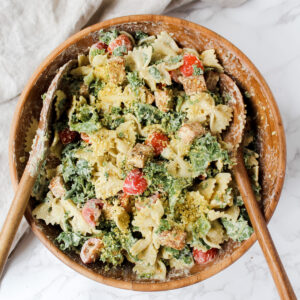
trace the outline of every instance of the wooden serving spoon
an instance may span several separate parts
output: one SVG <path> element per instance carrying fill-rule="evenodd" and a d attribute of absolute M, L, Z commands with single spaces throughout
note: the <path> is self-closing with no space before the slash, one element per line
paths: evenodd
<path fill-rule="evenodd" d="M 244 162 L 242 140 L 245 126 L 246 114 L 243 98 L 239 89 L 233 80 L 227 74 L 220 74 L 220 85 L 222 92 L 231 97 L 228 103 L 233 109 L 233 118 L 231 126 L 224 135 L 224 141 L 230 145 L 232 145 L 231 156 L 235 163 L 232 168 L 233 175 L 236 181 L 241 195 L 249 216 L 257 238 L 262 249 L 277 288 L 281 299 L 297 299 L 274 244 L 268 229 L 265 219 L 257 201 L 251 186 Z"/>
<path fill-rule="evenodd" d="M 36 136 L 33 142 L 32 150 L 30 156 L 20 181 L 18 188 L 11 205 L 5 221 L 0 234 L 0 277 L 3 270 L 13 241 L 18 228 L 24 213 L 34 185 L 42 164 L 46 157 L 48 152 L 50 135 L 49 131 L 49 127 L 51 119 L 52 104 L 55 97 L 55 93 L 63 77 L 66 73 L 76 62 L 76 60 L 70 60 L 60 68 L 51 83 L 47 92 L 42 108 Z"/>

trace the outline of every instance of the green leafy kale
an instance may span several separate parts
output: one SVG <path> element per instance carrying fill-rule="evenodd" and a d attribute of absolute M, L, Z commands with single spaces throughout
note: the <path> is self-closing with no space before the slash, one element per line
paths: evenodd
<path fill-rule="evenodd" d="M 171 211 L 174 211 L 174 208 L 177 202 L 181 200 L 185 193 L 185 189 L 192 184 L 192 178 L 175 177 L 171 176 L 168 172 L 164 164 L 165 163 L 156 163 L 149 161 L 146 165 L 143 171 L 148 183 L 148 188 L 152 193 L 160 189 L 164 191 L 169 194 L 169 204 Z"/>
<path fill-rule="evenodd" d="M 83 245 L 84 243 L 89 237 L 87 237 L 83 236 L 78 233 L 70 232 L 61 232 L 56 239 L 56 240 L 59 244 L 60 249 L 63 250 L 73 250 Z"/>
<path fill-rule="evenodd" d="M 182 55 L 178 55 L 176 56 L 170 57 L 167 61 L 167 63 L 174 64 L 180 62 L 183 58 L 183 56 Z"/>
<path fill-rule="evenodd" d="M 102 81 L 98 79 L 96 81 L 92 81 L 89 86 L 89 93 L 96 97 L 97 99 L 99 91 L 105 86 L 105 83 Z"/>
<path fill-rule="evenodd" d="M 113 55 L 116 56 L 122 56 L 126 54 L 127 54 L 127 47 L 124 45 L 116 47 L 113 51 Z"/>
<path fill-rule="evenodd" d="M 137 118 L 144 126 L 154 124 L 161 124 L 164 129 L 168 133 L 174 133 L 180 128 L 183 121 L 185 117 L 185 113 L 171 111 L 165 113 L 161 111 L 156 107 L 148 104 L 136 103 L 134 106 L 133 112 Z"/>
<path fill-rule="evenodd" d="M 122 114 L 122 109 L 118 107 L 113 107 L 110 113 L 104 114 L 103 115 L 101 119 L 101 124 L 106 128 L 111 130 L 115 130 L 118 127 L 123 123 L 125 122 L 125 119 L 123 115 Z"/>
<path fill-rule="evenodd" d="M 114 265 L 115 266 L 122 264 L 124 257 L 122 253 L 122 246 L 120 241 L 117 235 L 112 231 L 113 232 L 108 232 L 103 235 L 102 241 L 104 245 L 102 252 L 101 250 L 100 260 L 105 263 Z"/>
<path fill-rule="evenodd" d="M 241 242 L 247 239 L 251 236 L 253 232 L 253 228 L 249 225 L 247 220 L 242 216 L 240 216 L 238 220 L 236 222 L 229 220 L 226 218 L 221 218 L 222 223 L 229 237 L 233 239 L 234 241 L 238 241 Z"/>
<path fill-rule="evenodd" d="M 152 67 L 149 67 L 149 73 L 156 81 L 160 81 L 162 78 L 160 71 L 154 66 L 150 66 Z"/>
<path fill-rule="evenodd" d="M 101 55 L 105 54 L 105 49 L 91 48 L 90 53 L 89 51 L 89 55 L 92 57 L 95 57 L 97 55 Z"/>
<path fill-rule="evenodd" d="M 191 66 L 193 67 L 193 75 L 196 76 L 204 74 L 204 70 L 203 72 L 202 68 L 201 68 L 196 65 Z"/>
<path fill-rule="evenodd" d="M 128 72 L 127 75 L 127 79 L 134 92 L 137 94 L 138 92 L 139 87 L 143 86 L 144 85 L 144 81 L 143 80 L 139 78 L 138 74 L 135 70 L 134 72 Z"/>
<path fill-rule="evenodd" d="M 208 94 L 214 99 L 215 103 L 215 105 L 224 104 L 226 104 L 226 102 L 224 98 L 217 92 L 214 92 L 208 91 Z"/>
<path fill-rule="evenodd" d="M 210 164 L 212 162 L 220 160 L 226 165 L 230 165 L 231 164 L 227 150 L 222 149 L 215 136 L 213 136 L 208 132 L 206 135 L 199 138 L 194 141 L 192 145 L 189 153 L 189 157 L 192 165 L 193 170 L 199 174 L 203 174 L 206 170 Z"/>
<path fill-rule="evenodd" d="M 163 118 L 162 119 L 161 123 L 163 128 L 165 129 L 167 133 L 175 133 L 181 126 L 185 118 L 186 114 L 181 112 L 172 112 L 174 111 L 165 113 Z"/>
<path fill-rule="evenodd" d="M 193 235 L 197 236 L 198 238 L 202 238 L 206 236 L 206 235 L 209 231 L 211 229 L 211 225 L 210 223 L 204 215 L 202 215 L 193 225 Z"/>
<path fill-rule="evenodd" d="M 114 30 L 104 32 L 104 30 L 100 30 L 99 33 L 99 41 L 100 41 L 108 45 L 111 41 L 118 37 L 119 33 L 116 29 L 112 29 Z"/>
<path fill-rule="evenodd" d="M 170 247 L 165 247 L 164 250 L 172 254 L 173 257 L 178 260 L 182 260 L 184 263 L 188 265 L 192 263 L 193 261 L 193 256 L 189 247 L 187 245 L 185 248 L 181 250 L 177 250 Z"/>
<path fill-rule="evenodd" d="M 89 199 L 95 198 L 95 190 L 94 186 L 91 181 L 91 168 L 86 160 L 76 158 L 75 154 L 79 146 L 78 142 L 77 144 L 71 143 L 66 146 L 62 153 L 62 174 L 65 184 L 66 190 L 65 199 L 71 199 L 75 204 L 84 203 Z"/>
<path fill-rule="evenodd" d="M 143 39 L 148 37 L 149 35 L 144 32 L 140 31 L 136 31 L 135 34 L 135 38 L 138 42 L 139 41 Z"/>
<path fill-rule="evenodd" d="M 151 104 L 136 103 L 133 108 L 133 111 L 139 122 L 143 124 L 144 126 L 154 124 L 158 124 L 160 123 L 163 116 L 163 114 L 159 109 L 154 106 L 150 105 Z"/>
<path fill-rule="evenodd" d="M 171 230 L 171 226 L 168 221 L 167 219 L 161 219 L 160 222 L 159 226 L 156 231 L 156 233 L 160 233 L 164 231 Z"/>
<path fill-rule="evenodd" d="M 85 105 L 81 106 L 74 111 L 70 117 L 69 123 L 70 129 L 70 130 L 80 132 L 88 133 L 92 133 L 96 131 L 101 128 L 101 123 L 100 123 L 98 114 L 95 108 L 89 105 L 85 104 Z"/>

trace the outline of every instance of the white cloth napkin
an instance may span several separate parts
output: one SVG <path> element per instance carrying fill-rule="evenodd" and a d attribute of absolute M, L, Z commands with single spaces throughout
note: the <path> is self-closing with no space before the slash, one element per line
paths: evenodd
<path fill-rule="evenodd" d="M 180 7 L 189 5 L 188 9 L 195 7 L 211 5 L 226 6 L 235 6 L 247 0 L 204 0 L 200 1 L 184 0 L 66 0 L 32 0 L 28 1 L 12 0 L 0 0 L 0 7 L 0 124 L 0 201 L 0 228 L 3 223 L 13 196 L 13 191 L 10 180 L 8 166 L 8 143 L 9 129 L 18 95 L 35 69 L 51 51 L 68 37 L 82 28 L 105 19 L 132 14 L 161 14 L 173 11 Z M 27 228 L 26 222 L 23 220 L 16 237 L 14 246 Z"/>

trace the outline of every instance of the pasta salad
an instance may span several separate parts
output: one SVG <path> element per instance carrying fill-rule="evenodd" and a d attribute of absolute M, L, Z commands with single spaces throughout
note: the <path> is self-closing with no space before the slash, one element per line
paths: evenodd
<path fill-rule="evenodd" d="M 231 174 L 232 162 L 229 155 L 229 146 L 222 139 L 222 134 L 230 124 L 232 117 L 232 109 L 228 104 L 228 96 L 219 89 L 219 77 L 224 71 L 213 48 L 199 53 L 194 49 L 180 47 L 166 31 L 153 36 L 142 32 L 131 33 L 112 30 L 99 32 L 99 41 L 90 47 L 89 52 L 78 56 L 78 64 L 64 76 L 60 89 L 56 91 L 54 107 L 55 113 L 52 128 L 53 139 L 48 157 L 34 187 L 33 196 L 38 200 L 32 215 L 48 224 L 60 226 L 61 232 L 55 240 L 62 250 L 77 252 L 84 264 L 103 263 L 107 269 L 120 266 L 126 261 L 132 263 L 133 271 L 138 278 L 158 280 L 164 280 L 169 272 L 186 272 L 195 264 L 205 264 L 216 258 L 224 243 L 230 239 L 240 242 L 249 238 L 253 232 L 243 201 Z M 244 138 L 245 153 L 244 158 L 258 201 L 260 188 L 258 179 L 259 167 L 254 138 L 249 127 Z M 28 132 L 28 143 L 32 134 Z"/>

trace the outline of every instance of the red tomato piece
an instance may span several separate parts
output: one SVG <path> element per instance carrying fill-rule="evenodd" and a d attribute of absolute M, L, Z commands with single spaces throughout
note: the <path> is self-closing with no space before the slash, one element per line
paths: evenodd
<path fill-rule="evenodd" d="M 85 133 L 81 133 L 80 135 L 82 140 L 87 143 L 90 144 L 91 144 L 89 137 L 89 135 Z"/>
<path fill-rule="evenodd" d="M 62 143 L 63 144 L 65 145 L 70 143 L 74 141 L 78 136 L 78 133 L 75 131 L 70 131 L 69 128 L 65 128 L 65 129 L 60 132 L 59 131 L 59 136 Z"/>
<path fill-rule="evenodd" d="M 193 66 L 197 66 L 195 67 L 200 68 L 203 70 L 204 70 L 203 64 L 202 64 L 201 60 L 196 57 L 195 55 L 189 54 L 185 54 L 183 57 L 183 64 L 180 68 L 181 73 L 186 77 L 192 76 L 194 71 L 194 70 Z"/>
<path fill-rule="evenodd" d="M 104 203 L 99 199 L 91 199 L 87 201 L 82 209 L 82 215 L 85 221 L 90 225 L 94 227 L 95 227 L 98 220 L 101 214 L 101 210 L 103 207 Z"/>
<path fill-rule="evenodd" d="M 125 54 L 126 54 L 133 48 L 132 43 L 128 36 L 124 34 L 121 34 L 114 40 L 110 42 L 107 49 L 109 53 L 113 53 L 114 49 L 121 46 L 125 46 L 127 50 Z"/>
<path fill-rule="evenodd" d="M 106 52 L 107 51 L 107 47 L 109 47 L 104 43 L 100 41 L 98 42 L 94 44 L 93 44 L 91 48 L 96 48 L 102 50 L 103 48 Z"/>
<path fill-rule="evenodd" d="M 145 144 L 150 145 L 154 148 L 154 151 L 155 155 L 160 155 L 163 150 L 169 143 L 169 138 L 164 134 L 160 132 L 155 132 L 151 134 L 150 134 L 145 142 Z"/>
<path fill-rule="evenodd" d="M 97 238 L 90 238 L 84 243 L 81 250 L 80 257 L 83 263 L 87 264 L 90 263 L 95 262 L 98 257 L 99 257 L 101 249 L 103 248 L 103 244 L 101 240 Z"/>
<path fill-rule="evenodd" d="M 204 264 L 214 259 L 216 256 L 218 252 L 218 249 L 214 248 L 211 249 L 205 252 L 202 251 L 195 248 L 193 250 L 193 255 L 194 259 L 197 264 Z"/>
<path fill-rule="evenodd" d="M 126 178 L 125 179 L 123 187 L 123 191 L 125 194 L 132 195 L 139 195 L 143 193 L 147 188 L 148 185 L 146 180 L 143 176 L 143 173 L 138 169 L 134 169 L 128 173 Z"/>

